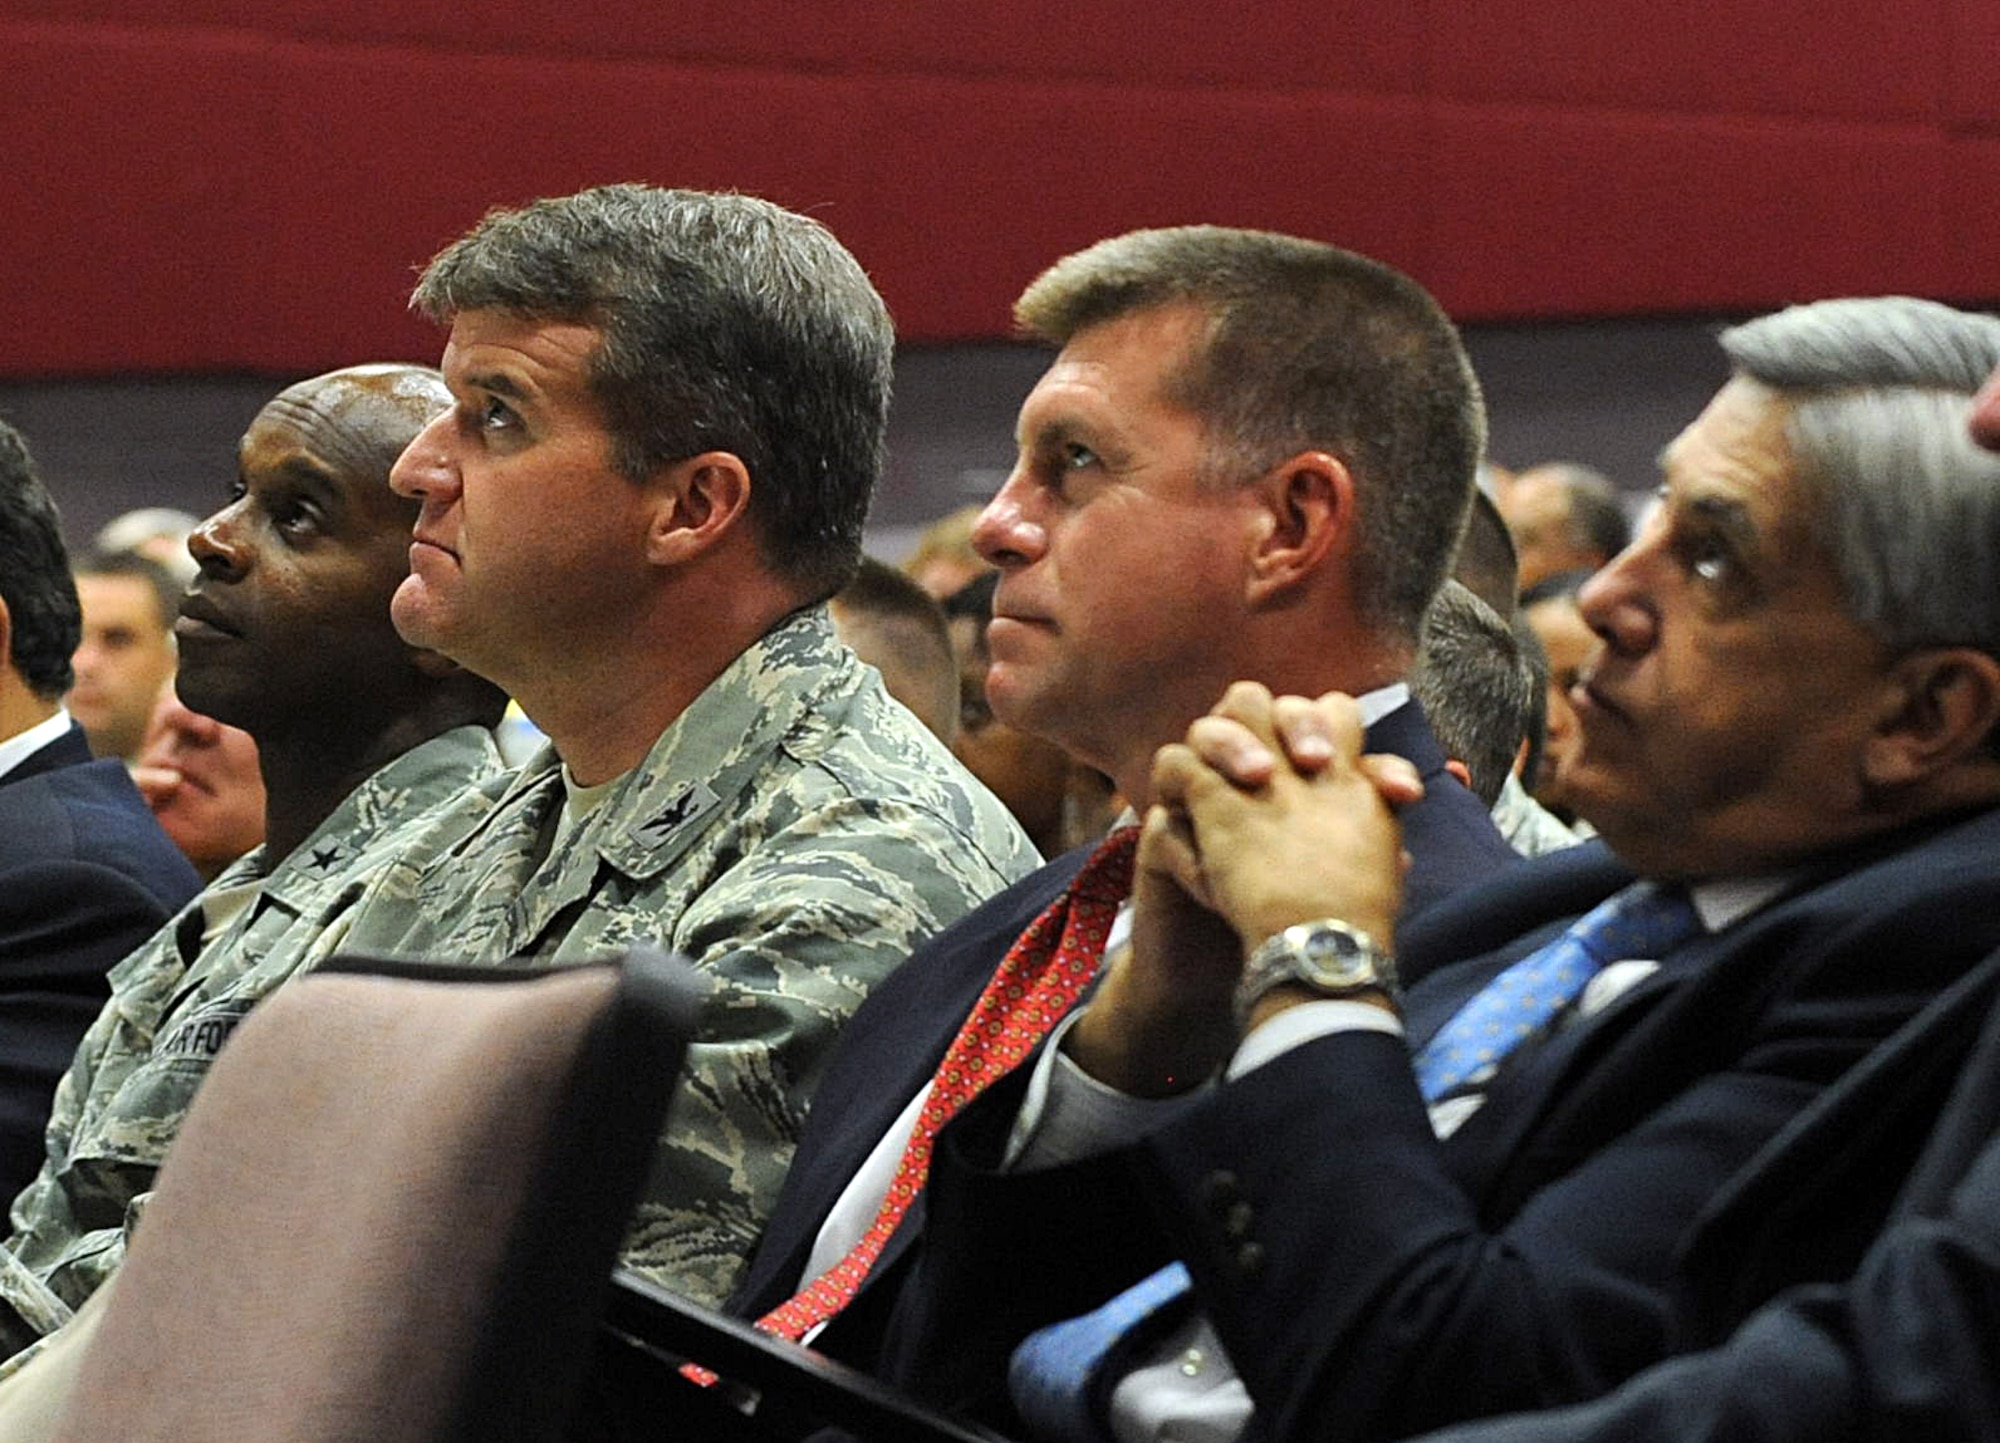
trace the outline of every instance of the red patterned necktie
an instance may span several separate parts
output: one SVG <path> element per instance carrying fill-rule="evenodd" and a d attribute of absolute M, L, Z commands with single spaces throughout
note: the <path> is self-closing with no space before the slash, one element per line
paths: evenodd
<path fill-rule="evenodd" d="M 756 1321 L 758 1329 L 794 1340 L 846 1307 L 926 1180 L 935 1136 L 958 1110 L 1020 1063 L 1075 1004 L 1098 971 L 1115 914 L 1129 891 L 1139 828 L 1127 826 L 1111 833 L 1079 870 L 1068 889 L 1045 909 L 1011 946 L 945 1054 L 891 1184 L 870 1228 L 844 1257 L 790 1299 Z"/>

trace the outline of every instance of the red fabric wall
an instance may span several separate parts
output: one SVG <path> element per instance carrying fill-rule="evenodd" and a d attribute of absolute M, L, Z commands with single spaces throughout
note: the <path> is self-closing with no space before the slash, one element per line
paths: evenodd
<path fill-rule="evenodd" d="M 432 355 L 437 338 L 401 311 L 413 268 L 489 206 L 617 178 L 754 191 L 818 214 L 864 259 L 912 341 L 1004 335 L 1009 300 L 1043 264 L 1095 238 L 1138 225 L 1210 220 L 1318 234 L 1399 264 L 1429 284 L 1462 320 L 1752 308 L 1829 294 L 1905 290 L 1959 299 L 2000 295 L 2000 3 L 1967 0 L 1272 0 L 1243 8 L 1189 0 L 735 0 L 629 7 L 523 0 L 362 6 L 325 0 L 0 0 L 0 375 L 234 368 L 301 370 L 373 355 Z"/>

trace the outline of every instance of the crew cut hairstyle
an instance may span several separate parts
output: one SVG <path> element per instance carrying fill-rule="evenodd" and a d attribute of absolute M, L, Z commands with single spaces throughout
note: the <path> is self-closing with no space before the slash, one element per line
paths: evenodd
<path fill-rule="evenodd" d="M 81 639 L 81 613 L 57 510 L 40 478 L 24 439 L 14 428 L 0 420 L 0 600 L 5 600 L 10 624 L 9 661 L 31 691 L 45 700 L 58 700 L 74 682 L 70 660 Z"/>
<path fill-rule="evenodd" d="M 412 307 L 441 324 L 462 311 L 491 308 L 529 320 L 581 323 L 600 329 L 603 339 L 590 363 L 591 391 L 605 410 L 617 469 L 637 481 L 673 462 L 715 449 L 737 455 L 753 478 L 750 508 L 766 563 L 811 601 L 833 594 L 856 570 L 870 495 L 882 470 L 894 334 L 886 308 L 858 262 L 822 225 L 756 197 L 619 184 L 494 211 L 430 262 L 413 293 Z"/>
<path fill-rule="evenodd" d="M 1472 789 L 1489 809 L 1496 801 L 1535 717 L 1537 700 L 1545 705 L 1544 680 L 1524 651 L 1514 628 L 1470 589 L 1454 579 L 1447 579 L 1425 616 L 1418 653 L 1408 683 L 1445 754 L 1465 764 Z"/>
<path fill-rule="evenodd" d="M 1894 649 L 1963 644 L 2000 657 L 2000 457 L 1973 444 L 1967 431 L 1971 397 L 2000 364 L 2000 320 L 1911 297 L 1837 299 L 1794 307 L 1722 332 L 1720 343 L 1737 373 L 1780 391 L 1792 405 L 1786 428 L 1797 474 L 1813 496 L 1819 538 L 1835 562 L 1852 616 Z"/>
<path fill-rule="evenodd" d="M 1429 293 L 1389 266 L 1327 244 L 1266 232 L 1197 226 L 1130 232 L 1061 259 L 1032 283 L 1014 306 L 1016 323 L 1029 335 L 1060 347 L 1078 332 L 1133 312 L 1185 301 L 1199 306 L 1208 318 L 1206 343 L 1170 385 L 1169 400 L 1201 418 L 1208 432 L 1208 472 L 1219 485 L 1244 480 L 1303 450 L 1323 449 L 1341 460 L 1356 476 L 1361 544 L 1355 559 L 1355 594 L 1365 620 L 1411 642 L 1447 570 L 1467 514 L 1486 437 L 1480 389 L 1457 332 Z"/>

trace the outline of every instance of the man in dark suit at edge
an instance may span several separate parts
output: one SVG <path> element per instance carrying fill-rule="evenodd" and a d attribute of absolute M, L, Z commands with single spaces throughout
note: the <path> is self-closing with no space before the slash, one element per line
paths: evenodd
<path fill-rule="evenodd" d="M 1046 1331 L 1017 1357 L 1014 1394 L 1037 1434 L 1162 1436 L 1198 1414 L 1211 1436 L 1391 1438 L 1448 1420 L 1595 1394 L 1677 1346 L 1719 1285 L 1742 1307 L 1741 1280 L 1690 1272 L 1684 1254 L 1735 1171 L 2000 941 L 1999 665 L 1988 592 L 1964 588 L 1993 567 L 2000 464 L 1965 441 L 1965 399 L 2000 358 L 2000 322 L 1891 298 L 1800 307 L 1724 334 L 1735 376 L 1665 454 L 1662 510 L 1580 598 L 1601 645 L 1576 691 L 1584 740 L 1567 767 L 1617 860 L 1593 847 L 1547 860 L 1398 927 L 1394 828 L 1356 757 L 1362 738 L 1349 704 L 1238 690 L 1157 763 L 1137 897 L 1167 931 L 1222 915 L 1235 945 L 1165 951 L 1183 964 L 1171 987 L 1106 989 L 1085 1070 L 1131 1093 L 1158 1062 L 1184 1066 L 1174 1039 L 1234 1006 L 1249 1028 L 1226 1083 L 1126 1148 L 1082 1156 L 1021 1134 L 1006 1087 L 987 1094 L 940 1141 L 924 1285 L 907 1289 L 903 1377 L 941 1399 L 977 1387 L 980 1276 L 1010 1266 L 1005 1324 L 1171 1255 L 1186 1263 L 1200 1312 L 1163 1308 L 1144 1329 L 1103 1317 L 1123 1343 L 1081 1396 L 1042 1366 L 1092 1329 Z M 1288 963 L 1286 938 L 1324 925 L 1362 934 L 1361 961 L 1380 964 L 1392 935 L 1413 972 L 1400 1027 L 1379 975 L 1316 976 Z M 1623 918 L 1677 912 L 1674 930 L 1606 942 L 1561 922 L 1609 895 Z M 1878 1128 L 1837 1140 L 1856 1177 L 1895 1176 L 1914 1148 Z M 1766 1269 L 1768 1286 L 1851 1269 L 1856 1250 L 1833 1236 Z M 1880 1185 L 1849 1190 L 1848 1207 L 1880 1218 Z M 924 1358 L 923 1338 L 955 1341 L 953 1359 Z M 1351 1012 L 1313 1019 L 1332 997 Z"/>
<path fill-rule="evenodd" d="M 1429 1443 L 1717 1443 L 1725 1438 L 1780 1443 L 1828 1443 L 1833 1440 L 1981 1439 L 2000 1435 L 2000 1388 L 1991 1365 L 2000 1336 L 2000 1008 L 1995 1007 L 2000 955 L 1995 954 L 1892 1038 L 1739 1175 L 1700 1240 L 1707 1251 L 1724 1252 L 1715 1239 L 1750 1214 L 1775 1214 L 1778 1243 L 1817 1207 L 1838 1209 L 1849 1188 L 1879 1184 L 1871 1153 L 1842 1153 L 1840 1140 L 1869 1123 L 1924 1147 L 1884 1227 L 1848 1281 L 1800 1286 L 1749 1317 L 1722 1345 L 1661 1364 L 1594 1404 L 1472 1423 L 1432 1438 Z M 1986 605 L 1985 648 L 1994 649 L 1992 571 L 2000 550 L 1992 499 L 1978 533 L 1976 568 L 1950 581 Z M 1973 402 L 1970 430 L 1977 444 L 2000 453 L 2000 371 Z M 1956 1083 L 1941 1113 L 1934 1108 L 1939 1073 Z"/>
<path fill-rule="evenodd" d="M 1209 707 L 1235 677 L 1252 676 L 1285 690 L 1340 688 L 1361 696 L 1371 749 L 1401 757 L 1425 780 L 1425 799 L 1404 813 L 1411 914 L 1515 860 L 1476 798 L 1445 771 L 1445 759 L 1403 682 L 1425 607 L 1441 583 L 1465 519 L 1485 430 L 1477 386 L 1455 330 L 1420 286 L 1385 266 L 1323 244 L 1263 233 L 1195 227 L 1125 234 L 1060 261 L 1026 290 L 1015 311 L 1023 330 L 1061 350 L 1020 411 L 1017 466 L 977 523 L 973 543 L 1001 572 L 990 630 L 989 701 L 1004 721 L 1056 741 L 1144 807 L 1151 755 Z M 759 1319 L 841 1262 L 871 1225 L 921 1113 L 941 1057 L 1005 954 L 1084 863 L 1083 848 L 1046 866 L 919 949 L 857 1014 L 831 1063 L 775 1214 L 732 1310 Z M 808 1334 L 819 1349 L 869 1367 L 924 1225 L 921 1194 L 896 1223 L 850 1304 L 769 1320 L 773 1331 Z M 1107 952 L 1147 945 L 1114 924 Z"/>
<path fill-rule="evenodd" d="M 108 994 L 105 972 L 193 896 L 200 881 L 157 825 L 119 760 L 93 761 L 84 735 L 61 705 L 81 627 L 77 597 L 56 514 L 18 432 L 0 422 L 0 1188 L 10 1192 L 33 1176 L 53 1090 L 78 1040 Z"/>

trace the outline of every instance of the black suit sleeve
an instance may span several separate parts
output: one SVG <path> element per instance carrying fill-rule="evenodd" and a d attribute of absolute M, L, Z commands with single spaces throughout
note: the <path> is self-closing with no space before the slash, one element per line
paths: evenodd
<path fill-rule="evenodd" d="M 56 1084 L 69 1065 L 77 1043 L 110 995 L 105 973 L 167 921 L 167 910 L 151 891 L 121 872 L 88 861 L 53 859 L 8 869 L 0 879 L 0 1188 L 8 1198 L 35 1175 L 42 1160 L 44 1130 Z"/>
<path fill-rule="evenodd" d="M 1162 1130 L 1145 1148 L 1160 1200 L 1207 1307 L 1272 1437 L 1387 1438 L 1462 1417 L 1593 1396 L 1669 1350 L 1675 1251 L 1703 1201 L 1811 1096 L 1810 1086 L 1757 1063 L 1705 1079 L 1587 1158 L 1546 1159 L 1549 1180 L 1508 1218 L 1484 1218 L 1433 1136 L 1400 1042 L 1377 1034 L 1347 1033 L 1306 1045 L 1222 1090 L 1212 1104 Z"/>
<path fill-rule="evenodd" d="M 883 1351 L 868 1361 L 879 1375 L 939 1409 L 986 1418 L 1007 1432 L 1019 1428 L 1004 1391 L 1005 1366 L 1014 1348 L 1030 1331 L 1090 1309 L 1171 1259 L 1165 1233 L 1153 1225 L 1131 1149 L 1116 1150 L 1057 1167 L 1010 1173 L 1000 1163 L 1032 1063 L 992 1087 L 942 1130 L 926 1192 L 926 1224 L 921 1242 L 902 1261 L 908 1273 L 893 1291 L 894 1313 L 875 1329 Z"/>
<path fill-rule="evenodd" d="M 2000 1328 L 2000 1142 L 1990 1144 L 1940 1217 L 1906 1217 L 1882 1235 L 1849 1285 L 1799 1288 L 1754 1316 L 1723 1347 L 1658 1366 L 1597 1403 L 1558 1411 L 1496 1419 L 1430 1435 L 1426 1443 L 1858 1443 L 1989 1439 L 2000 1435 L 2000 1376 L 1991 1363 Z"/>

